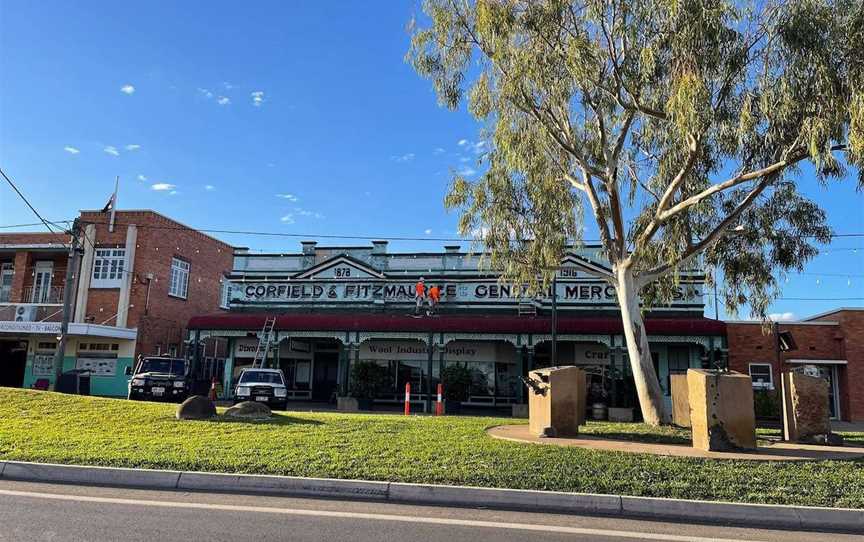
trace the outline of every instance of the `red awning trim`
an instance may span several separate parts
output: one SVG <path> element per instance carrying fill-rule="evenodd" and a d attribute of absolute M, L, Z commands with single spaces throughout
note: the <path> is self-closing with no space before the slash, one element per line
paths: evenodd
<path fill-rule="evenodd" d="M 482 333 L 545 334 L 550 332 L 551 319 L 547 317 L 535 317 L 492 315 L 441 315 L 433 317 L 416 318 L 405 315 L 356 314 L 289 314 L 277 315 L 275 329 L 279 331 L 348 331 L 440 333 Z M 647 318 L 645 322 L 648 333 L 664 335 L 725 335 L 726 327 L 725 322 L 701 317 L 682 318 Z M 265 313 L 224 313 L 220 314 L 195 316 L 189 322 L 188 328 L 192 330 L 245 330 L 256 332 L 260 330 L 269 314 Z M 586 318 L 558 317 L 558 334 L 619 334 L 623 332 L 621 319 L 593 317 Z"/>

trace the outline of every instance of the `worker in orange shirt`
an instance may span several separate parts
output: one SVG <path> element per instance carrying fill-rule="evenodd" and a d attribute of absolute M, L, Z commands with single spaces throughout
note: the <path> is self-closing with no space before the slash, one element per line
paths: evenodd
<path fill-rule="evenodd" d="M 415 309 L 415 315 L 419 315 L 425 300 L 426 300 L 426 289 L 423 276 L 421 276 L 418 281 L 415 285 L 415 300 L 416 304 Z"/>
<path fill-rule="evenodd" d="M 429 288 L 428 295 L 428 307 L 429 305 L 428 316 L 434 314 L 436 308 L 440 301 L 440 289 L 438 285 L 433 285 Z"/>

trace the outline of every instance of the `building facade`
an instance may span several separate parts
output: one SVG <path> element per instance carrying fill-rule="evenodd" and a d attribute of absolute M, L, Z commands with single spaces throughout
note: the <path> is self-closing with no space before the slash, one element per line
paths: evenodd
<path fill-rule="evenodd" d="M 219 297 L 225 277 L 232 267 L 233 247 L 152 211 L 117 210 L 112 217 L 110 212 L 82 211 L 80 215 L 80 262 L 71 285 L 63 284 L 69 260 L 70 235 L 64 234 L 2 233 L 0 240 L 0 385 L 23 387 L 51 388 L 54 384 L 54 358 L 60 330 L 64 292 L 72 297 L 72 311 L 62 370 L 86 370 L 90 376 L 90 394 L 110 396 L 126 396 L 128 377 L 127 371 L 141 354 L 183 354 L 187 322 L 193 314 L 218 310 L 225 302 Z"/>
<path fill-rule="evenodd" d="M 781 372 L 807 367 L 814 373 L 829 380 L 829 406 L 833 418 L 848 421 L 864 421 L 864 308 L 842 308 L 794 322 L 779 322 L 767 328 L 759 322 L 727 322 L 730 369 L 751 375 L 755 389 L 771 394 L 779 393 Z M 794 343 L 793 348 L 785 351 L 778 347 L 778 333 L 790 333 Z"/>
<path fill-rule="evenodd" d="M 325 247 L 305 241 L 299 254 L 251 254 L 242 250 L 235 253 L 234 268 L 226 285 L 229 311 L 192 317 L 189 326 L 192 340 L 216 338 L 227 342 L 229 354 L 223 387 L 229 395 L 239 371 L 251 365 L 265 321 L 275 317 L 275 348 L 267 364 L 283 369 L 288 381 L 290 399 L 327 401 L 350 390 L 351 365 L 368 360 L 384 366 L 390 376 L 389 388 L 377 398 L 382 402 L 401 402 L 406 382 L 411 384 L 412 399 L 429 406 L 444 366 L 455 362 L 471 368 L 472 382 L 468 406 L 507 406 L 524 401 L 524 386 L 519 378 L 535 367 L 576 364 L 588 368 L 596 397 L 612 405 L 635 406 L 635 396 L 626 359 L 622 326 L 613 289 L 589 273 L 605 266 L 598 246 L 570 251 L 561 263 L 554 286 L 538 298 L 521 298 L 511 286 L 499 283 L 499 275 L 480 266 L 480 256 L 462 252 L 455 245 L 434 253 L 390 253 L 386 242 L 378 241 L 367 247 Z M 645 320 L 653 355 L 664 392 L 669 395 L 668 375 L 723 361 L 726 347 L 723 322 L 703 318 L 703 275 L 696 270 L 682 278 L 679 294 L 670 306 L 654 308 Z M 422 276 L 427 287 L 440 286 L 441 300 L 434 315 L 415 317 L 415 284 Z M 552 303 L 557 310 L 556 360 L 552 359 Z"/>

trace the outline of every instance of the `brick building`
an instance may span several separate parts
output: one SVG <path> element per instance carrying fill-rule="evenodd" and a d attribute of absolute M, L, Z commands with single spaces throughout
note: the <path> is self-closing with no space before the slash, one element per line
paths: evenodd
<path fill-rule="evenodd" d="M 82 211 L 80 215 L 82 257 L 73 287 L 73 311 L 64 361 L 64 370 L 87 369 L 91 371 L 91 393 L 101 395 L 120 396 L 126 394 L 127 370 L 139 354 L 181 354 L 186 336 L 185 326 L 193 314 L 216 311 L 224 304 L 222 298 L 224 277 L 232 269 L 233 247 L 150 210 L 116 211 L 112 227 L 110 213 L 98 211 Z M 0 385 L 42 387 L 53 384 L 53 358 L 59 332 L 70 237 L 66 234 L 2 233 L 0 242 Z"/>
<path fill-rule="evenodd" d="M 780 322 L 766 329 L 758 322 L 727 322 L 726 330 L 729 351 L 728 356 L 730 369 L 750 374 L 754 381 L 754 388 L 779 391 L 780 372 L 809 365 L 829 380 L 831 393 L 831 413 L 837 419 L 852 421 L 864 421 L 864 308 L 842 308 L 794 322 Z M 780 351 L 777 346 L 777 333 L 790 332 L 795 343 L 794 348 L 788 351 Z"/>

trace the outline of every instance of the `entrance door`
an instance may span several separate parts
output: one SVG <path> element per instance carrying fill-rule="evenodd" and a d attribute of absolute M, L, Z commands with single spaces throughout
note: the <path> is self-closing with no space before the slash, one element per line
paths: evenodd
<path fill-rule="evenodd" d="M 48 303 L 50 298 L 50 293 L 53 270 L 53 262 L 49 261 L 38 261 L 35 266 L 34 281 L 32 290 L 31 303 Z"/>
<path fill-rule="evenodd" d="M 27 353 L 26 342 L 16 340 L 12 341 L 0 341 L 0 387 L 16 387 L 20 388 L 23 384 Z"/>
<path fill-rule="evenodd" d="M 312 397 L 315 401 L 329 402 L 330 401 L 337 386 L 338 370 L 338 352 L 316 352 L 314 359 Z"/>
<path fill-rule="evenodd" d="M 821 365 L 816 367 L 819 371 L 819 375 L 827 380 L 829 384 L 829 403 L 830 419 L 839 419 L 839 406 L 838 402 L 839 396 L 838 392 L 837 367 L 833 365 Z"/>

